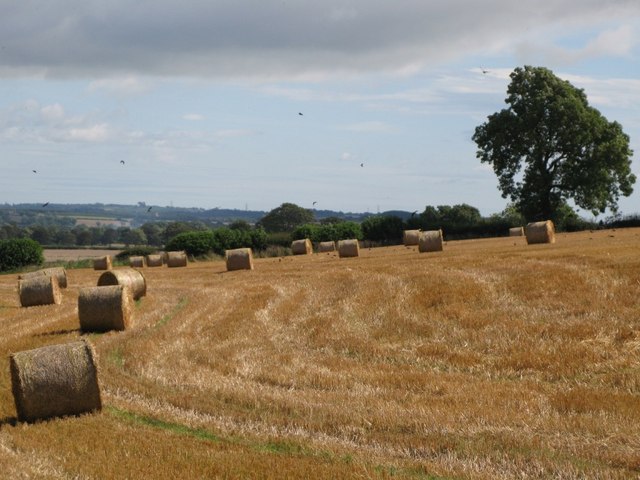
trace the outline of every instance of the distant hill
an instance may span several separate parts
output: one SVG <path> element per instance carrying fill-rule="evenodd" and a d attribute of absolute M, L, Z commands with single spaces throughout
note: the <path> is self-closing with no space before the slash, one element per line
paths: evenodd
<path fill-rule="evenodd" d="M 65 225 L 84 224 L 89 226 L 138 227 L 148 222 L 197 221 L 214 226 L 226 225 L 236 220 L 243 220 L 252 224 L 258 222 L 268 211 L 217 208 L 211 209 L 149 205 L 140 201 L 137 205 L 105 204 L 100 203 L 86 204 L 59 204 L 53 203 L 45 205 L 32 203 L 10 204 L 0 204 L 0 224 L 15 224 L 22 227 L 34 225 Z M 312 210 L 317 220 L 332 217 L 355 221 L 362 221 L 372 213 L 357 213 L 327 210 Z M 408 218 L 412 213 L 401 211 L 392 211 L 385 214 Z"/>

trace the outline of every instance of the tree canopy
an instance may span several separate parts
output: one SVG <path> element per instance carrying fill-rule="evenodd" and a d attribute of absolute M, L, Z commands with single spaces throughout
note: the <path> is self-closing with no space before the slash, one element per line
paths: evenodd
<path fill-rule="evenodd" d="M 618 122 L 610 122 L 596 109 L 589 105 L 584 91 L 559 78 L 546 68 L 526 66 L 513 70 L 505 101 L 509 107 L 489 116 L 487 121 L 476 128 L 472 138 L 478 147 L 476 156 L 484 163 L 491 164 L 499 180 L 499 188 L 504 198 L 509 197 L 527 220 L 553 219 L 567 204 L 567 200 L 572 199 L 576 205 L 595 214 L 604 213 L 607 208 L 616 212 L 620 195 L 629 196 L 632 192 L 636 177 L 631 172 L 631 157 L 633 153 L 629 146 L 629 139 Z"/>
<path fill-rule="evenodd" d="M 313 212 L 309 210 L 292 203 L 283 203 L 283 204 L 267 213 L 263 218 L 259 220 L 258 225 L 262 226 L 267 232 L 291 232 L 297 227 L 304 224 L 313 222 L 315 219 Z"/>

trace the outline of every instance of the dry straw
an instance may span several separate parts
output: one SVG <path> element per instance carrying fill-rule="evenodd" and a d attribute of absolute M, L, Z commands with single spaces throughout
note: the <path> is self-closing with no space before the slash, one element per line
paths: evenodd
<path fill-rule="evenodd" d="M 67 283 L 66 270 L 62 267 L 51 267 L 19 275 L 19 279 L 26 279 L 34 277 L 43 276 L 55 276 L 57 279 L 59 288 L 67 288 Z"/>
<path fill-rule="evenodd" d="M 312 253 L 313 251 L 311 240 L 307 238 L 304 239 L 294 240 L 291 245 L 291 248 L 293 255 L 307 255 Z"/>
<path fill-rule="evenodd" d="M 430 231 L 420 232 L 419 241 L 419 252 L 434 252 L 443 250 L 443 239 L 442 230 L 434 230 Z"/>
<path fill-rule="evenodd" d="M 163 258 L 162 254 L 150 254 L 146 256 L 146 261 L 147 267 L 161 267 L 163 264 Z"/>
<path fill-rule="evenodd" d="M 18 286 L 20 302 L 23 307 L 42 305 L 60 304 L 62 299 L 61 292 L 58 283 L 57 277 L 53 276 L 46 276 L 40 275 L 28 278 L 18 279 Z"/>
<path fill-rule="evenodd" d="M 228 271 L 239 270 L 245 269 L 248 270 L 253 270 L 253 259 L 252 250 L 249 248 L 240 248 L 238 249 L 226 250 L 225 254 L 226 258 L 226 266 Z"/>
<path fill-rule="evenodd" d="M 523 236 L 525 235 L 524 231 L 524 227 L 514 227 L 509 229 L 509 236 L 513 237 L 514 236 Z"/>
<path fill-rule="evenodd" d="M 31 350 L 19 352 L 10 355 L 10 368 L 13 394 L 19 421 L 32 421 L 66 415 L 75 415 L 92 411 L 101 410 L 102 406 L 95 353 L 89 341 L 79 341 L 60 345 L 52 345 Z"/>
<path fill-rule="evenodd" d="M 112 267 L 112 261 L 111 256 L 108 255 L 106 256 L 94 259 L 93 264 L 94 271 L 95 270 L 110 270 Z"/>
<path fill-rule="evenodd" d="M 187 256 L 186 252 L 182 251 L 171 251 L 167 253 L 167 267 L 187 267 Z"/>
<path fill-rule="evenodd" d="M 403 244 L 406 246 L 412 246 L 419 245 L 420 230 L 404 230 L 403 233 Z"/>
<path fill-rule="evenodd" d="M 357 239 L 348 239 L 346 240 L 342 240 L 338 241 L 338 253 L 340 258 L 347 257 L 359 257 L 359 243 Z"/>
<path fill-rule="evenodd" d="M 132 256 L 130 257 L 129 258 L 129 262 L 131 267 L 139 268 L 143 268 L 144 266 L 144 257 L 142 256 Z"/>
<path fill-rule="evenodd" d="M 526 226 L 525 231 L 526 239 L 528 244 L 547 243 L 555 243 L 555 231 L 553 222 L 550 220 L 547 221 L 535 222 L 530 223 Z"/>
<path fill-rule="evenodd" d="M 127 286 L 119 285 L 88 287 L 80 289 L 78 300 L 78 313 L 81 329 L 84 331 L 102 332 L 112 330 L 124 330 L 130 327 L 132 312 L 132 297 L 131 292 Z"/>
<path fill-rule="evenodd" d="M 323 242 L 318 243 L 318 252 L 322 253 L 329 252 L 334 252 L 336 249 L 335 242 L 333 241 L 327 241 Z"/>
<path fill-rule="evenodd" d="M 99 286 L 116 285 L 121 285 L 129 287 L 134 300 L 137 300 L 146 294 L 146 281 L 141 272 L 132 268 L 128 268 L 110 270 L 105 272 L 99 277 L 97 285 Z"/>

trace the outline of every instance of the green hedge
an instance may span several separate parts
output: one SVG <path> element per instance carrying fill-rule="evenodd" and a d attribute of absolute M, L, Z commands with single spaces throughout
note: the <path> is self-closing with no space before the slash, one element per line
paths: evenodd
<path fill-rule="evenodd" d="M 166 251 L 184 250 L 189 256 L 202 256 L 210 253 L 214 253 L 220 255 L 224 255 L 225 250 L 239 248 L 251 248 L 254 250 L 264 250 L 267 245 L 267 234 L 263 229 L 259 228 L 251 230 L 222 228 L 213 230 L 184 232 L 177 235 L 168 242 L 165 247 Z"/>
<path fill-rule="evenodd" d="M 44 261 L 43 249 L 39 243 L 29 238 L 8 239 L 0 242 L 0 271 L 8 271 L 31 265 L 42 265 Z"/>

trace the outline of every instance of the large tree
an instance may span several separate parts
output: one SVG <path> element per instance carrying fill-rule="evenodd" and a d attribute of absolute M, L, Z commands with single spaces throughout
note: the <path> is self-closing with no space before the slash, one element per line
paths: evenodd
<path fill-rule="evenodd" d="M 489 116 L 487 121 L 476 128 L 472 138 L 478 146 L 477 157 L 484 163 L 491 164 L 499 180 L 499 187 L 504 198 L 510 198 L 527 220 L 555 219 L 557 213 L 565 206 L 568 199 L 572 199 L 576 205 L 595 214 L 602 213 L 608 208 L 615 212 L 620 195 L 630 196 L 636 179 L 630 168 L 632 151 L 629 147 L 629 139 L 618 122 L 610 122 L 596 109 L 589 105 L 584 91 L 559 78 L 546 68 L 527 66 L 513 70 L 505 101 L 509 107 Z"/>
<path fill-rule="evenodd" d="M 266 232 L 291 232 L 298 226 L 315 221 L 315 217 L 312 211 L 303 208 L 293 203 L 283 203 L 282 205 L 272 210 L 257 222 L 257 225 L 263 227 Z"/>

